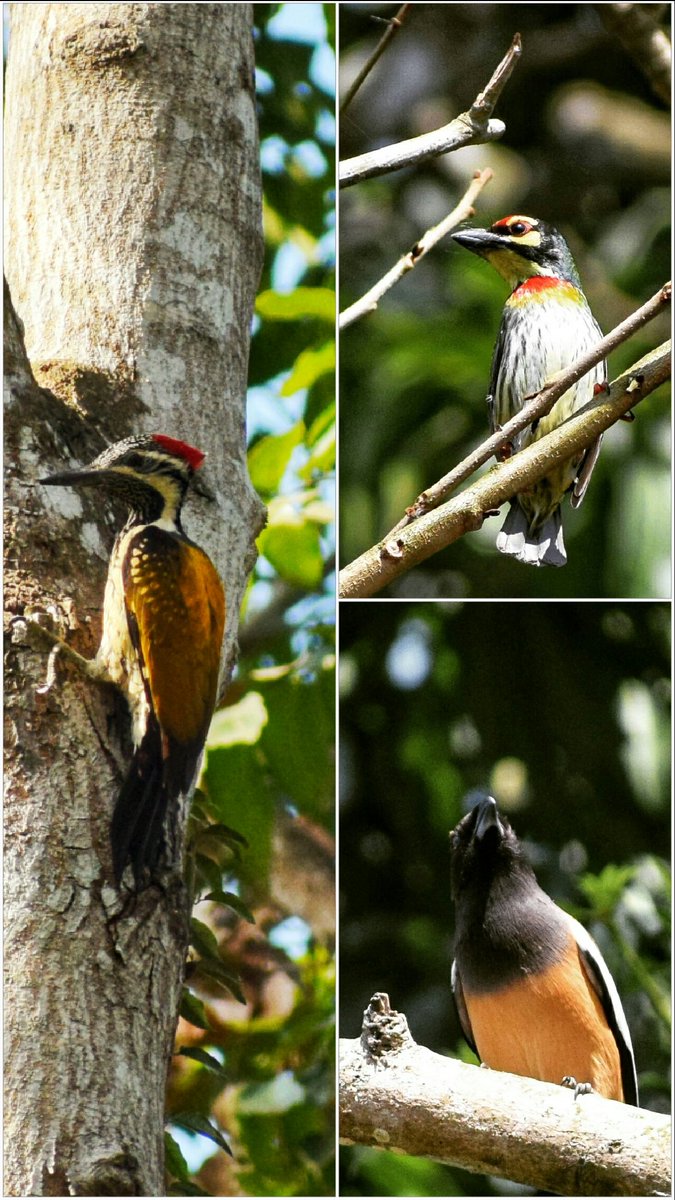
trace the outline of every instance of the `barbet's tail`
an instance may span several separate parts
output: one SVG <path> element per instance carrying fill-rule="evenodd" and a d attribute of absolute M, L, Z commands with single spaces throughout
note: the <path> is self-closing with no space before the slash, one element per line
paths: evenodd
<path fill-rule="evenodd" d="M 514 557 L 519 561 L 536 566 L 546 565 L 563 566 L 567 561 L 564 542 L 560 507 L 556 508 L 552 514 L 540 525 L 532 531 L 527 516 L 521 507 L 516 496 L 511 502 L 509 511 L 497 539 L 496 545 L 501 552 Z"/>

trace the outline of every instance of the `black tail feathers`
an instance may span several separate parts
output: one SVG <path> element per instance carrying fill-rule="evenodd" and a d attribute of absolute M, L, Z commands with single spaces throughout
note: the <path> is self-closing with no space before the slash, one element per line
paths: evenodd
<path fill-rule="evenodd" d="M 127 864 L 131 864 L 137 891 L 148 884 L 148 876 L 156 868 L 167 843 L 167 812 L 174 814 L 180 795 L 188 793 L 198 760 L 194 745 L 182 747 L 170 743 L 163 748 L 161 731 L 155 717 L 151 716 L 141 743 L 136 749 L 127 775 L 116 801 L 111 826 L 111 842 L 114 880 L 119 887 Z"/>

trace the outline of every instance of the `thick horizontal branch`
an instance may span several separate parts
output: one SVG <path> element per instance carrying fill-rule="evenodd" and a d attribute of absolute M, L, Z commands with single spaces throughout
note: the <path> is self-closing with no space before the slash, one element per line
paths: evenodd
<path fill-rule="evenodd" d="M 466 533 L 480 528 L 486 518 L 507 500 L 544 477 L 551 468 L 578 454 L 671 376 L 670 342 L 666 342 L 636 363 L 613 382 L 608 393 L 602 393 L 555 430 L 493 469 L 458 496 L 422 516 L 372 548 L 350 564 L 340 574 L 340 599 L 370 597 L 395 579 Z"/>
<path fill-rule="evenodd" d="M 438 242 L 463 221 L 474 215 L 473 203 L 484 187 L 493 177 L 493 172 L 489 167 L 484 170 L 475 172 L 473 181 L 458 204 L 441 222 L 426 231 L 410 250 L 399 258 L 398 262 L 366 293 L 339 315 L 339 330 L 346 328 L 360 318 L 376 309 L 380 299 L 434 247 Z"/>
<path fill-rule="evenodd" d="M 671 303 L 671 283 L 667 282 L 652 298 L 631 314 L 570 367 L 558 374 L 538 393 L 530 398 L 519 411 L 450 472 L 421 494 L 407 510 L 405 516 L 383 540 L 388 541 L 398 530 L 440 504 L 482 465 L 498 452 L 505 442 L 513 441 L 519 432 L 549 412 L 559 398 L 594 366 L 603 360 L 616 348 L 652 320 Z"/>
<path fill-rule="evenodd" d="M 345 187 L 419 162 L 467 145 L 487 142 L 500 138 L 506 129 L 502 120 L 492 120 L 491 116 L 498 99 L 520 56 L 522 50 L 520 35 L 516 33 L 511 46 L 486 87 L 476 98 L 470 109 L 437 130 L 343 161 L 339 168 L 339 186 Z"/>
<path fill-rule="evenodd" d="M 366 1011 L 361 1039 L 340 1041 L 340 1140 L 434 1159 L 478 1173 L 494 1175 L 565 1196 L 666 1196 L 670 1194 L 670 1118 L 593 1095 L 576 1098 L 568 1089 L 469 1065 L 436 1054 L 412 1041 L 404 1015 L 391 1011 L 387 995 L 376 994 Z"/>

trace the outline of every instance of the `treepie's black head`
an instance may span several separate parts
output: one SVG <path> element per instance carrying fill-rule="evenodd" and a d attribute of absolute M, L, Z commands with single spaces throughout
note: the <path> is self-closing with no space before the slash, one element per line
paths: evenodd
<path fill-rule="evenodd" d="M 451 887 L 454 903 L 463 898 L 486 894 L 496 882 L 503 880 L 536 882 L 534 875 L 521 845 L 506 818 L 499 813 L 495 800 L 486 794 L 457 825 L 450 835 L 451 857 Z"/>

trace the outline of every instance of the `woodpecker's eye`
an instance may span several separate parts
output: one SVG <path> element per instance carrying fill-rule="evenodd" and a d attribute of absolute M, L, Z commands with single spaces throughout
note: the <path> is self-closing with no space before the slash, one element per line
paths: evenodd
<path fill-rule="evenodd" d="M 510 226 L 510 233 L 515 236 L 523 236 L 531 230 L 532 226 L 526 222 L 522 221 L 518 221 Z"/>

